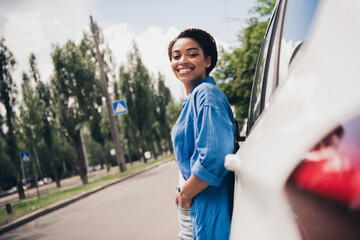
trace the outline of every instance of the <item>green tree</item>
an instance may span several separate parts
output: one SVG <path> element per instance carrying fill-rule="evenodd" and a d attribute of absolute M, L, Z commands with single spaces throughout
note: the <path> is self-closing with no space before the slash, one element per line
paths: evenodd
<path fill-rule="evenodd" d="M 40 74 L 37 68 L 36 58 L 34 54 L 31 54 L 29 58 L 30 74 L 30 78 L 32 78 L 34 82 L 34 83 L 39 84 L 40 80 Z M 33 96 L 36 102 L 40 103 L 39 104 L 38 111 L 34 111 L 34 112 L 38 117 L 37 119 L 41 121 L 42 116 L 41 113 L 39 115 L 39 110 L 42 109 L 43 111 L 44 107 L 42 103 L 39 96 L 39 92 L 36 93 L 34 90 Z M 39 158 L 35 145 L 33 145 L 35 157 L 35 159 L 34 163 L 38 170 L 41 179 L 43 178 L 43 174 L 41 168 L 39 160 Z M 40 142 L 41 138 L 41 128 L 44 126 L 41 126 L 41 122 L 37 123 L 34 123 L 37 125 L 33 128 L 36 134 L 36 137 Z M 36 106 L 32 104 L 33 107 L 36 108 Z"/>
<path fill-rule="evenodd" d="M 254 14 L 259 18 L 265 18 L 265 22 L 266 21 L 270 20 L 268 19 L 271 14 L 276 3 L 276 1 L 274 0 L 257 0 L 254 7 L 253 8 L 249 10 L 249 12 Z"/>
<path fill-rule="evenodd" d="M 235 106 L 236 118 L 241 122 L 247 117 L 253 79 L 255 72 L 256 65 L 262 42 L 268 23 L 269 17 L 275 4 L 275 0 L 257 0 L 256 5 L 249 11 L 256 15 L 248 20 L 248 27 L 241 31 L 238 37 L 241 43 L 240 47 L 234 49 L 230 52 L 221 51 L 219 61 L 214 76 L 220 81 L 219 86 L 227 96 L 230 104 Z"/>
<path fill-rule="evenodd" d="M 162 137 L 162 138 L 165 142 L 166 151 L 170 151 L 172 153 L 173 151 L 171 141 L 169 125 L 168 124 L 167 107 L 171 100 L 171 93 L 168 87 L 166 87 L 165 83 L 165 79 L 163 75 L 159 72 L 158 75 L 157 86 L 157 90 L 155 94 L 156 102 L 156 118 L 159 125 Z"/>
<path fill-rule="evenodd" d="M 128 114 L 133 124 L 135 125 L 139 135 L 139 141 L 142 160 L 143 158 L 145 163 L 147 161 L 144 155 L 146 150 L 144 141 L 147 137 L 150 145 L 151 145 L 152 137 L 149 129 L 152 125 L 153 113 L 154 112 L 152 108 L 154 107 L 153 100 L 154 98 L 151 83 L 152 85 L 151 78 L 147 69 L 143 64 L 140 55 L 137 45 L 133 42 L 133 50 L 128 55 L 128 65 L 126 70 L 124 66 L 120 66 L 120 85 L 121 91 L 126 100 L 128 109 Z"/>
<path fill-rule="evenodd" d="M 20 167 L 20 161 L 18 153 L 18 149 L 14 133 L 14 113 L 13 109 L 15 105 L 16 96 L 17 92 L 15 84 L 12 77 L 12 73 L 16 62 L 14 57 L 10 50 L 6 47 L 4 38 L 0 37 L 0 97 L 1 107 L 5 108 L 6 115 L 5 120 L 0 110 L 0 136 L 4 138 L 8 146 L 8 155 L 12 160 L 15 167 L 16 175 L 16 179 L 19 197 L 20 199 L 24 199 L 25 197 L 24 191 L 22 183 L 22 177 Z M 7 128 L 7 132 L 3 129 Z"/>
<path fill-rule="evenodd" d="M 154 158 L 157 159 L 158 152 L 156 151 L 154 140 L 156 140 L 158 147 L 158 151 L 161 152 L 161 147 L 159 141 L 160 141 L 160 137 L 157 130 L 157 126 L 159 125 L 156 121 L 156 117 L 157 113 L 156 111 L 158 106 L 157 105 L 155 93 L 153 77 L 151 75 L 150 77 L 150 82 L 148 90 L 148 101 L 147 101 L 149 109 L 148 108 L 147 119 L 146 118 L 148 125 L 147 123 L 145 130 L 147 141 L 148 146 L 150 149 Z"/>
<path fill-rule="evenodd" d="M 102 105 L 97 108 L 94 108 L 91 120 L 89 126 L 91 136 L 94 141 L 100 144 L 102 155 L 103 162 L 105 163 L 108 173 L 110 170 L 110 164 L 109 164 L 106 152 L 105 143 L 106 140 L 112 141 L 111 133 L 109 127 L 110 123 L 109 122 L 108 115 L 103 114 L 103 112 L 107 114 L 106 103 L 102 101 Z M 111 75 L 111 79 L 115 79 L 115 61 L 111 49 L 107 46 L 101 55 L 103 60 L 104 66 L 104 71 L 108 73 L 106 76 L 107 80 L 107 83 L 109 83 L 108 75 Z M 103 37 L 100 30 L 99 30 L 97 25 L 95 23 L 95 28 L 97 28 L 98 38 L 99 36 L 100 41 L 103 41 Z M 117 92 L 117 84 L 114 85 L 115 99 L 118 99 Z M 95 59 L 95 51 L 93 56 Z"/>
<path fill-rule="evenodd" d="M 56 128 L 53 132 L 52 130 L 53 135 L 52 136 L 54 156 L 55 160 L 60 165 L 57 165 L 58 172 L 60 173 L 59 178 L 64 178 L 72 176 L 76 172 L 75 168 L 76 164 L 76 152 L 74 149 L 74 147 L 71 142 L 67 140 L 61 132 L 61 130 Z M 53 167 L 48 165 L 48 168 L 44 168 L 47 169 L 51 169 L 51 167 Z M 49 152 L 48 151 L 44 151 L 44 153 L 48 154 Z M 61 128 L 61 125 L 56 127 Z M 47 165 L 50 162 L 46 162 Z M 50 172 L 52 171 L 48 171 L 48 175 Z"/>
<path fill-rule="evenodd" d="M 41 118 L 42 108 L 38 94 L 34 87 L 30 77 L 24 72 L 22 76 L 23 82 L 21 83 L 23 100 L 20 106 L 20 116 L 19 120 L 20 134 L 22 140 L 25 145 L 26 149 L 30 152 L 31 156 L 31 161 L 33 166 L 32 173 L 35 185 L 37 187 L 38 178 L 38 174 L 40 174 L 40 178 L 43 178 L 41 169 L 40 168 L 38 153 L 37 148 L 41 140 L 41 136 L 40 132 L 42 127 L 41 122 Z M 38 196 L 39 198 L 39 191 Z"/>
<path fill-rule="evenodd" d="M 33 174 L 35 179 L 37 179 L 37 171 L 40 175 L 40 179 L 44 177 L 40 165 L 38 150 L 37 149 L 42 139 L 44 139 L 50 153 L 50 157 L 53 171 L 53 175 L 57 184 L 57 187 L 60 187 L 60 181 L 58 177 L 55 159 L 52 147 L 52 125 L 55 123 L 50 123 L 50 121 L 54 121 L 54 113 L 50 104 L 50 88 L 41 82 L 39 72 L 37 68 L 36 58 L 34 54 L 31 54 L 29 58 L 29 65 L 30 67 L 29 74 L 23 73 L 22 92 L 23 98 L 23 102 L 20 107 L 20 133 L 23 141 L 27 149 L 31 152 L 33 157 L 30 159 L 33 161 L 34 169 Z"/>
<path fill-rule="evenodd" d="M 13 186 L 16 185 L 16 177 L 15 170 L 12 163 L 10 158 L 9 157 L 6 153 L 6 146 L 4 141 L 1 137 L 0 140 L 0 191 L 9 189 Z"/>
<path fill-rule="evenodd" d="M 56 115 L 55 113 L 53 97 L 51 93 L 51 86 L 40 81 L 38 81 L 37 87 L 37 91 L 38 91 L 41 104 L 43 106 L 42 110 L 42 126 L 41 133 L 49 153 L 49 159 L 50 157 L 52 171 L 57 187 L 59 188 L 61 187 L 60 178 L 58 173 L 57 162 L 55 158 L 54 149 L 54 135 Z M 66 167 L 64 170 L 66 171 Z"/>
<path fill-rule="evenodd" d="M 54 95 L 57 100 L 56 103 L 57 115 L 65 136 L 73 145 L 77 156 L 78 170 L 83 184 L 88 184 L 87 174 L 81 137 L 80 130 L 86 123 L 93 113 L 93 109 L 101 105 L 101 95 L 99 91 L 101 91 L 100 81 L 96 77 L 96 66 L 93 60 L 93 47 L 88 35 L 85 34 L 79 46 L 69 40 L 63 47 L 55 46 L 51 55 L 53 60 L 55 72 L 52 81 L 54 88 Z"/>
<path fill-rule="evenodd" d="M 182 110 L 182 101 L 177 101 L 171 100 L 168 105 L 167 108 L 168 125 L 169 129 L 173 129 L 172 128 L 175 124 L 175 123 L 179 116 Z"/>
<path fill-rule="evenodd" d="M 101 110 L 101 108 L 98 109 L 94 109 L 93 111 L 92 118 L 91 118 L 89 126 L 90 134 L 93 140 L 99 144 L 100 144 L 101 148 L 103 162 L 105 163 L 107 171 L 108 173 L 110 170 L 110 166 L 107 159 L 105 147 L 105 142 L 106 138 L 105 134 L 101 131 L 101 123 L 102 117 L 101 112 L 98 111 Z"/>
<path fill-rule="evenodd" d="M 140 155 L 138 145 L 139 139 L 137 134 L 137 130 L 135 124 L 133 124 L 129 114 L 125 114 L 118 118 L 120 118 L 120 126 L 121 132 L 123 136 L 124 142 L 124 146 L 126 146 L 127 152 L 127 159 L 130 164 L 132 164 L 133 160 L 133 159 L 137 159 Z M 115 99 L 120 99 L 122 98 L 120 92 L 120 85 L 118 81 L 114 81 L 113 86 Z M 119 73 L 120 79 L 124 80 L 125 79 L 129 79 L 129 73 L 125 73 L 124 70 L 124 66 L 120 66 L 120 71 Z M 123 85 L 123 89 L 128 89 L 129 85 L 129 82 L 123 82 L 122 85 Z M 125 93 L 124 97 L 128 92 L 125 92 Z M 129 109 L 129 106 L 127 102 L 127 106 Z"/>

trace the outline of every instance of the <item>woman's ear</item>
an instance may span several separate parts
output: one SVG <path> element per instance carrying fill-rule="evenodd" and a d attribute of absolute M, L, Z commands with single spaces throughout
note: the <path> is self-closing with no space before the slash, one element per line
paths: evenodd
<path fill-rule="evenodd" d="M 211 66 L 211 56 L 207 56 L 205 60 L 205 67 L 208 68 Z"/>

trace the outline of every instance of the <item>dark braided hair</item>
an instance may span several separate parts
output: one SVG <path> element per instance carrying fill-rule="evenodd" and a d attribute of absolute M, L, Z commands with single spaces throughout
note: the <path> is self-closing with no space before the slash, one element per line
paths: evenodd
<path fill-rule="evenodd" d="M 218 56 L 217 50 L 216 43 L 214 39 L 210 34 L 203 30 L 195 28 L 189 28 L 184 30 L 175 38 L 175 39 L 170 42 L 168 48 L 168 54 L 170 62 L 172 59 L 172 50 L 175 43 L 178 39 L 185 38 L 190 38 L 196 41 L 201 47 L 204 53 L 206 59 L 209 55 L 211 58 L 211 63 L 210 67 L 206 69 L 206 73 L 208 76 L 215 66 L 217 62 Z"/>

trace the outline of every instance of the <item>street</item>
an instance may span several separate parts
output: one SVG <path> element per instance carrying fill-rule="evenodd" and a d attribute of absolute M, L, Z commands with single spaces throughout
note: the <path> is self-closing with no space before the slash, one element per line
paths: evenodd
<path fill-rule="evenodd" d="M 96 239 L 122 239 L 126 240 L 131 239 L 139 240 L 144 239 L 176 239 L 178 230 L 177 215 L 177 211 L 174 200 L 178 178 L 178 171 L 175 161 L 171 161 L 153 169 L 122 182 L 114 185 L 59 210 L 46 215 L 7 233 L 0 235 L 0 239 Z"/>

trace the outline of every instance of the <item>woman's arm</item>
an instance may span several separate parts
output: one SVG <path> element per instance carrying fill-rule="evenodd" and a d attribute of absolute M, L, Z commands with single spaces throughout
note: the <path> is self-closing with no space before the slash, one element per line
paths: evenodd
<path fill-rule="evenodd" d="M 180 193 L 178 193 L 175 199 L 175 204 L 179 204 L 180 207 L 185 208 L 190 208 L 192 201 L 193 198 L 202 191 L 210 185 L 208 184 L 199 178 L 193 175 L 190 176 L 190 177 L 183 186 Z"/>

